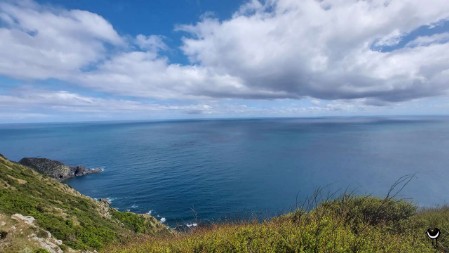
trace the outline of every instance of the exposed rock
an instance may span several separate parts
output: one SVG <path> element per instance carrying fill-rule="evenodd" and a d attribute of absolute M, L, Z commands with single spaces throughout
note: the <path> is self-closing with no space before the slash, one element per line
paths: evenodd
<path fill-rule="evenodd" d="M 99 204 L 97 209 L 99 213 L 102 217 L 110 219 L 111 217 L 110 208 L 111 202 L 109 199 L 105 198 L 100 198 L 99 200 L 98 198 Z"/>
<path fill-rule="evenodd" d="M 24 216 L 21 214 L 14 214 L 10 217 L 13 219 L 19 221 L 21 221 L 31 226 L 34 226 L 34 222 L 35 218 L 31 216 Z"/>
<path fill-rule="evenodd" d="M 76 166 L 70 167 L 58 161 L 52 160 L 45 158 L 24 158 L 19 161 L 20 165 L 21 164 L 31 168 L 43 174 L 57 179 L 62 180 L 77 176 L 82 176 L 90 174 L 99 173 L 103 170 L 99 168 L 89 169 L 82 166 Z"/>
<path fill-rule="evenodd" d="M 86 172 L 86 168 L 79 166 L 75 166 L 77 167 L 73 167 L 74 172 L 75 176 L 77 176 L 84 175 Z"/>
<path fill-rule="evenodd" d="M 108 205 L 112 204 L 110 203 L 112 202 L 108 199 L 106 198 L 102 198 L 98 199 L 99 202 L 104 203 Z"/>
<path fill-rule="evenodd" d="M 32 240 L 37 242 L 40 246 L 46 250 L 51 253 L 63 253 L 62 249 L 59 247 L 62 243 L 62 241 L 51 237 L 49 238 L 41 238 L 36 235 L 36 234 L 32 234 L 28 237 Z"/>
<path fill-rule="evenodd" d="M 74 176 L 83 176 L 85 175 L 99 173 L 103 171 L 101 170 L 103 169 L 99 168 L 88 169 L 82 166 L 73 166 L 75 167 L 70 167 L 71 171 L 73 172 Z"/>
<path fill-rule="evenodd" d="M 19 161 L 20 165 L 21 164 L 29 167 L 34 169 L 39 172 L 48 176 L 58 179 L 65 179 L 71 177 L 71 168 L 58 161 L 56 161 L 44 158 L 24 158 Z"/>
<path fill-rule="evenodd" d="M 15 226 L 11 226 L 10 228 L 5 231 L 0 231 L 0 239 L 4 240 L 8 244 L 8 240 L 7 235 L 9 238 L 9 243 L 17 243 L 16 239 L 24 243 L 23 238 L 29 247 L 37 247 L 45 250 L 51 253 L 61 253 L 65 252 L 60 247 L 63 243 L 62 241 L 52 236 L 52 234 L 48 231 L 38 227 L 35 223 L 35 218 L 31 216 L 25 216 L 21 214 L 17 213 L 11 216 L 11 220 L 15 220 Z M 73 250 L 66 246 L 67 252 L 79 252 Z M 2 248 L 0 244 L 0 252 Z M 21 251 L 24 252 L 29 252 L 27 251 Z M 2 245 L 5 246 L 6 244 Z"/>

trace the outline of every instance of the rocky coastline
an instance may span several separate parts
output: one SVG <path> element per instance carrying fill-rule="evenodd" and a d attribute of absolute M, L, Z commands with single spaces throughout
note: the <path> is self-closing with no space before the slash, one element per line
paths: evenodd
<path fill-rule="evenodd" d="M 35 170 L 40 173 L 62 181 L 70 178 L 88 175 L 91 174 L 95 174 L 99 173 L 104 170 L 100 168 L 94 168 L 90 169 L 83 166 L 68 166 L 58 161 L 45 158 L 25 157 L 27 158 L 22 158 L 19 162 L 20 164 L 31 168 Z"/>

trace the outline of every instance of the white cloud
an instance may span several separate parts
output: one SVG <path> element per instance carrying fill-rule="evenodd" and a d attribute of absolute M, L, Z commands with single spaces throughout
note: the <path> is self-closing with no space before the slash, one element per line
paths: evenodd
<path fill-rule="evenodd" d="M 300 98 L 306 96 L 328 99 L 370 98 L 391 101 L 407 100 L 423 96 L 429 96 L 445 92 L 449 87 L 436 81 L 441 73 L 449 68 L 449 44 L 433 45 L 414 49 L 408 48 L 391 52 L 378 52 L 371 49 L 373 44 L 391 45 L 397 42 L 400 36 L 424 25 L 432 24 L 449 16 L 449 5 L 443 0 L 434 0 L 430 3 L 416 0 L 400 1 L 322 1 L 308 0 L 302 1 L 281 0 L 269 1 L 262 4 L 254 0 L 244 7 L 229 20 L 221 21 L 209 18 L 194 25 L 179 27 L 192 35 L 184 39 L 183 50 L 193 62 L 218 72 L 240 77 L 243 85 L 254 91 L 255 97 L 260 89 L 284 93 L 285 97 Z"/>
<path fill-rule="evenodd" d="M 32 108 L 37 110 L 44 108 L 54 111 L 73 112 L 94 112 L 103 113 L 126 112 L 160 112 L 175 111 L 189 113 L 194 112 L 198 114 L 207 113 L 214 108 L 210 105 L 202 103 L 178 104 L 171 104 L 167 105 L 155 103 L 148 103 L 122 99 L 102 98 L 81 95 L 76 93 L 65 91 L 56 91 L 40 90 L 25 88 L 21 88 L 15 90 L 12 94 L 4 95 L 0 95 L 0 107 L 7 111 L 11 106 L 18 112 L 23 109 Z"/>
<path fill-rule="evenodd" d="M 153 52 L 157 52 L 161 50 L 167 50 L 168 46 L 164 43 L 163 39 L 161 36 L 153 35 L 147 36 L 140 34 L 136 36 L 136 43 L 141 49 L 146 50 Z"/>
<path fill-rule="evenodd" d="M 163 99 L 172 99 L 176 98 L 189 99 L 216 97 L 220 98 L 233 97 L 246 97 L 250 98 L 254 96 L 271 98 L 278 97 L 284 97 L 287 95 L 285 91 L 267 90 L 263 89 L 253 90 L 249 87 L 243 85 L 241 80 L 238 76 L 234 76 L 224 73 L 218 73 L 213 69 L 202 66 L 183 66 L 175 64 L 169 64 L 166 58 L 157 57 L 153 52 L 126 52 L 119 54 L 98 66 L 95 70 L 86 72 L 81 75 L 74 77 L 77 82 L 96 89 L 117 94 L 127 95 L 139 97 L 149 97 Z"/>
<path fill-rule="evenodd" d="M 31 1 L 6 1 L 0 3 L 0 19 L 4 24 L 0 29 L 0 74 L 18 78 L 36 79 L 59 78 L 64 79 L 80 73 L 80 69 L 90 64 L 94 64 L 105 57 L 105 48 L 103 44 L 107 43 L 117 46 L 124 45 L 123 39 L 117 34 L 113 28 L 105 19 L 98 15 L 90 12 L 78 10 L 66 10 L 41 6 Z"/>
<path fill-rule="evenodd" d="M 333 106 L 326 105 L 329 110 L 333 108 L 348 108 L 346 100 L 353 103 L 382 104 L 444 94 L 449 90 L 449 44 L 444 34 L 415 39 L 409 46 L 390 52 L 379 52 L 371 48 L 397 44 L 406 33 L 425 25 L 433 25 L 449 17 L 449 6 L 446 0 L 423 1 L 419 0 L 392 1 L 388 0 L 363 1 L 351 0 L 275 0 L 259 1 L 253 0 L 244 5 L 228 20 L 219 20 L 207 15 L 195 25 L 179 25 L 176 30 L 186 32 L 181 51 L 192 61 L 189 65 L 172 64 L 162 53 L 168 49 L 161 36 L 153 35 L 139 35 L 131 39 L 118 35 L 110 23 L 103 18 L 91 12 L 42 6 L 30 1 L 8 1 L 0 3 L 0 18 L 4 24 L 0 29 L 0 74 L 19 79 L 43 79 L 54 78 L 93 89 L 118 95 L 162 99 L 203 99 L 218 98 L 271 99 L 294 99 L 313 98 L 337 101 Z M 101 104 L 109 104 L 101 99 L 70 97 L 74 94 L 57 93 L 46 99 L 56 101 L 76 101 L 81 106 L 89 107 L 89 101 L 101 108 Z M 106 45 L 114 46 L 114 50 L 108 50 Z M 33 97 L 18 97 L 32 101 Z"/>
<path fill-rule="evenodd" d="M 401 40 L 402 39 L 401 35 L 402 36 L 401 32 L 398 30 L 394 30 L 389 34 L 379 39 L 374 44 L 374 46 L 378 47 L 391 46 L 397 45 Z"/>
<path fill-rule="evenodd" d="M 449 42 L 449 32 L 444 32 L 446 33 L 442 33 L 429 36 L 420 36 L 413 40 L 406 44 L 407 47 L 428 46 L 432 44 L 438 43 L 440 44 Z"/>

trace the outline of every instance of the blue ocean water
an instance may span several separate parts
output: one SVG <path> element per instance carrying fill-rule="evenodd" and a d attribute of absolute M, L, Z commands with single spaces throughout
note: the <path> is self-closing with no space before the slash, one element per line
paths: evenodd
<path fill-rule="evenodd" d="M 141 213 L 151 212 L 155 217 L 164 218 L 172 226 L 199 221 L 219 221 L 225 219 L 263 218 L 289 211 L 309 197 L 320 187 L 326 192 L 341 192 L 348 189 L 357 193 L 384 196 L 392 184 L 403 175 L 414 174 L 414 178 L 400 194 L 400 198 L 407 198 L 422 206 L 442 205 L 449 201 L 449 120 L 445 118 L 316 118 L 308 119 L 199 120 L 195 121 L 96 123 L 34 124 L 18 124 L 0 125 L 0 153 L 17 162 L 23 157 L 45 157 L 61 161 L 70 165 L 83 165 L 89 167 L 105 167 L 104 173 L 72 179 L 66 182 L 82 193 L 95 198 L 110 198 L 114 207 Z"/>

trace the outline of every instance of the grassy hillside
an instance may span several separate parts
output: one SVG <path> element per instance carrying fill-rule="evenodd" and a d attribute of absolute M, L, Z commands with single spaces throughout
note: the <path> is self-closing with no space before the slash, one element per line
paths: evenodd
<path fill-rule="evenodd" d="M 47 230 L 55 239 L 62 240 L 61 249 L 70 249 L 87 250 L 100 249 L 113 243 L 123 243 L 142 234 L 151 234 L 168 233 L 167 228 L 161 224 L 154 218 L 148 215 L 139 215 L 128 212 L 120 212 L 109 207 L 107 203 L 103 203 L 92 199 L 81 194 L 68 186 L 48 177 L 42 175 L 28 168 L 8 160 L 0 155 L 0 233 L 6 234 L 5 238 L 0 239 L 0 252 L 18 252 L 24 247 L 35 249 L 39 248 L 38 240 L 48 237 Z M 35 218 L 34 224 L 27 224 L 10 218 L 15 214 L 20 214 L 26 216 L 31 216 Z M 28 237 L 38 237 L 30 241 Z"/>
<path fill-rule="evenodd" d="M 201 228 L 193 232 L 143 240 L 137 240 L 127 245 L 118 245 L 110 247 L 106 252 L 274 252 L 420 252 L 448 252 L 449 207 L 417 211 L 416 207 L 408 202 L 389 199 L 381 199 L 370 197 L 355 197 L 345 196 L 341 198 L 323 203 L 308 213 L 300 210 L 262 223 L 254 222 L 238 224 L 221 224 L 208 228 Z M 425 233 L 428 227 L 439 227 L 442 232 L 437 248 L 433 247 L 430 240 Z"/>
<path fill-rule="evenodd" d="M 362 197 L 346 196 L 322 203 L 310 211 L 299 210 L 264 222 L 251 222 L 218 224 L 208 227 L 201 227 L 186 233 L 172 233 L 150 216 L 145 216 L 127 212 L 119 212 L 102 203 L 82 195 L 64 184 L 0 157 L 0 252 L 48 252 L 42 249 L 42 239 L 46 244 L 56 245 L 64 251 L 97 249 L 103 252 L 336 252 L 449 252 L 449 207 L 421 210 L 409 202 L 387 198 Z M 425 232 L 430 227 L 439 227 L 442 233 L 437 248 L 433 247 Z M 29 221 L 22 215 L 35 217 L 35 221 Z"/>

